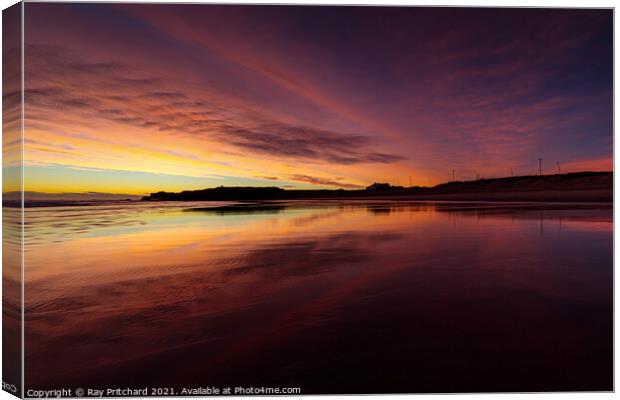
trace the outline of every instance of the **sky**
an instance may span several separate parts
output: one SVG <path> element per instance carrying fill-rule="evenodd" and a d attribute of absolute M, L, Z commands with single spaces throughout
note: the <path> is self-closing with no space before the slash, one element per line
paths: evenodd
<path fill-rule="evenodd" d="M 376 181 L 404 185 L 433 185 L 450 180 L 453 169 L 457 180 L 538 173 L 538 158 L 543 158 L 543 173 L 563 172 L 613 169 L 612 10 L 446 8 L 170 5 L 146 4 L 61 4 L 25 3 L 25 190 L 55 193 L 66 192 L 148 193 L 220 186 L 278 186 L 286 188 L 362 188 Z"/>

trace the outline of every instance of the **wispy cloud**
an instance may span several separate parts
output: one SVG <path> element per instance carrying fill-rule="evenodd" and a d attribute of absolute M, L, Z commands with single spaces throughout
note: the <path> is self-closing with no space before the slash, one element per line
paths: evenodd
<path fill-rule="evenodd" d="M 306 127 L 273 124 L 249 128 L 243 128 L 232 126 L 221 126 L 219 136 L 220 140 L 257 153 L 267 154 L 285 158 L 292 158 L 314 160 L 320 160 L 336 164 L 387 163 L 403 160 L 405 158 L 398 155 L 375 152 L 371 151 L 373 141 L 371 138 L 362 136 L 319 130 Z"/>
<path fill-rule="evenodd" d="M 401 155 L 372 151 L 377 139 L 363 135 L 325 130 L 282 122 L 257 113 L 203 99 L 196 98 L 177 90 L 167 90 L 162 78 L 135 77 L 140 73 L 119 62 L 107 63 L 86 62 L 73 51 L 59 47 L 29 45 L 27 49 L 29 78 L 26 95 L 29 111 L 28 120 L 34 122 L 50 122 L 62 112 L 61 118 L 71 116 L 84 124 L 97 120 L 104 120 L 139 128 L 147 128 L 167 132 L 173 135 L 192 136 L 199 147 L 201 138 L 217 141 L 237 148 L 252 156 L 267 156 L 271 158 L 337 164 L 390 163 L 403 160 Z"/>
<path fill-rule="evenodd" d="M 343 182 L 343 178 L 325 178 L 306 175 L 300 174 L 288 175 L 288 179 L 295 181 L 309 183 L 315 185 L 332 186 L 336 186 L 341 188 L 358 189 L 364 187 L 360 185 L 350 184 Z"/>

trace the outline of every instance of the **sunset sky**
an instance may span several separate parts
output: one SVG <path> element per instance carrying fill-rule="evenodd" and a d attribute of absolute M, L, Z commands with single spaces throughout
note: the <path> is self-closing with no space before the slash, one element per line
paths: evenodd
<path fill-rule="evenodd" d="M 25 3 L 25 190 L 47 192 L 100 192 L 140 194 L 162 190 L 173 191 L 225 185 L 246 185 L 306 188 L 359 188 L 376 181 L 405 185 L 447 182 L 453 169 L 458 180 L 502 176 L 538 173 L 538 158 L 542 156 L 544 173 L 556 173 L 558 161 L 563 171 L 612 170 L 612 10 L 591 10 L 418 8 L 108 4 L 57 4 Z"/>

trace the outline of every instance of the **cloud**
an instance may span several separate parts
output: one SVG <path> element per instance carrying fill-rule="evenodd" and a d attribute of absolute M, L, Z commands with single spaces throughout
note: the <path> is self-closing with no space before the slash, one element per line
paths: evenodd
<path fill-rule="evenodd" d="M 402 160 L 401 156 L 370 151 L 373 141 L 369 138 L 364 136 L 338 133 L 305 127 L 271 123 L 273 124 L 249 128 L 244 128 L 233 126 L 222 126 L 221 132 L 219 136 L 220 140 L 241 148 L 247 149 L 255 152 L 283 157 L 292 157 L 300 159 L 320 160 L 336 164 L 381 163 L 390 163 Z"/>
<path fill-rule="evenodd" d="M 293 174 L 288 176 L 288 178 L 295 181 L 308 183 L 316 185 L 320 185 L 335 186 L 342 188 L 356 189 L 363 188 L 363 186 L 342 182 L 342 178 L 325 178 L 317 177 L 301 174 Z"/>
<path fill-rule="evenodd" d="M 378 144 L 369 136 L 315 128 L 280 121 L 262 114 L 256 110 L 248 110 L 218 97 L 217 93 L 208 93 L 202 98 L 196 98 L 177 88 L 169 87 L 163 80 L 119 62 L 98 62 L 86 61 L 75 52 L 58 46 L 28 45 L 26 101 L 29 109 L 26 119 L 32 123 L 56 121 L 61 124 L 68 119 L 75 123 L 90 124 L 97 119 L 138 128 L 145 128 L 194 139 L 198 146 L 201 139 L 218 142 L 239 149 L 245 156 L 264 157 L 275 160 L 287 160 L 345 165 L 368 163 L 388 164 L 403 160 L 402 156 L 372 150 Z"/>

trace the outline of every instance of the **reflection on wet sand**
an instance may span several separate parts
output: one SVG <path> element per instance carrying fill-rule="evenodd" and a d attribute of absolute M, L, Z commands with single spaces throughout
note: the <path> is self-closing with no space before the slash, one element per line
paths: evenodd
<path fill-rule="evenodd" d="M 3 208 L 2 220 L 3 226 L 2 271 L 2 363 L 6 366 L 3 371 L 3 381 L 10 385 L 14 385 L 17 393 L 21 393 L 22 341 L 22 300 L 22 280 L 21 255 L 21 213 L 19 208 Z"/>
<path fill-rule="evenodd" d="M 612 350 L 612 208 L 538 205 L 446 204 L 393 202 L 299 202 L 276 204 L 219 205 L 207 210 L 204 204 L 183 204 L 31 209 L 26 211 L 26 383 L 29 388 L 56 387 L 67 381 L 87 387 L 152 386 L 298 386 L 306 393 L 588 390 L 611 390 Z"/>

